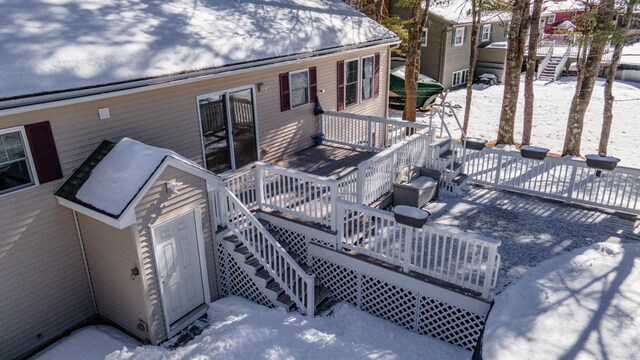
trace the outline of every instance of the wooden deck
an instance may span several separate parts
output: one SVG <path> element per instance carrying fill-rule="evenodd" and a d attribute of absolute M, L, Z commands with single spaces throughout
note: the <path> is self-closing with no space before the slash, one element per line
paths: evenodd
<path fill-rule="evenodd" d="M 356 169 L 358 164 L 374 156 L 377 152 L 368 151 L 335 144 L 324 144 L 305 149 L 301 151 L 272 162 L 271 163 L 279 166 L 312 174 L 337 179 Z"/>

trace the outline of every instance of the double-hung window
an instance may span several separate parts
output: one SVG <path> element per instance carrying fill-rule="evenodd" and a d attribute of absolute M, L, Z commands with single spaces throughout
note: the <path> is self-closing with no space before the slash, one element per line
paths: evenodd
<path fill-rule="evenodd" d="M 428 32 L 428 28 L 423 28 L 423 31 L 422 31 L 420 43 L 421 43 L 421 47 L 425 47 L 427 46 Z"/>
<path fill-rule="evenodd" d="M 374 56 L 371 56 L 362 58 L 362 101 L 370 99 L 374 97 L 374 63 Z"/>
<path fill-rule="evenodd" d="M 0 130 L 0 195 L 36 184 L 31 156 L 27 145 L 25 132 L 23 127 Z"/>
<path fill-rule="evenodd" d="M 550 24 L 556 23 L 555 22 L 555 14 L 551 14 L 547 19 L 547 23 Z"/>
<path fill-rule="evenodd" d="M 465 28 L 463 27 L 456 27 L 454 30 L 454 40 L 453 45 L 456 46 L 462 46 L 464 42 L 464 36 Z"/>
<path fill-rule="evenodd" d="M 464 69 L 459 71 L 453 72 L 452 86 L 458 86 L 463 84 L 467 82 L 469 70 L 468 72 L 468 69 Z"/>
<path fill-rule="evenodd" d="M 345 61 L 345 107 L 357 104 L 358 102 L 358 84 L 359 76 L 358 78 L 359 59 L 355 59 L 353 60 Z"/>
<path fill-rule="evenodd" d="M 486 41 L 490 40 L 491 36 L 491 24 L 484 24 L 482 28 L 482 32 L 481 41 Z"/>
<path fill-rule="evenodd" d="M 309 73 L 308 69 L 303 69 L 305 70 L 301 70 L 289 73 L 291 104 L 291 109 L 309 103 Z"/>

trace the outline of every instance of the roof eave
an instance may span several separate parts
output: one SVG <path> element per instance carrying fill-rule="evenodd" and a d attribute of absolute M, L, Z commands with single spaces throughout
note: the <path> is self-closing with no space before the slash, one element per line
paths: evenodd
<path fill-rule="evenodd" d="M 121 83 L 98 85 L 90 88 L 62 90 L 54 93 L 27 95 L 12 98 L 4 101 L 0 100 L 0 116 L 15 113 L 9 110 L 48 103 L 52 103 L 100 95 L 104 95 L 157 85 L 165 85 L 169 86 L 178 85 L 184 81 L 199 79 L 203 80 L 234 72 L 240 72 L 271 65 L 326 55 L 330 55 L 351 50 L 356 50 L 386 45 L 391 46 L 399 44 L 401 40 L 397 36 L 364 43 L 314 51 L 307 53 L 290 55 L 215 68 L 171 75 L 167 75 L 139 80 L 133 80 Z"/>

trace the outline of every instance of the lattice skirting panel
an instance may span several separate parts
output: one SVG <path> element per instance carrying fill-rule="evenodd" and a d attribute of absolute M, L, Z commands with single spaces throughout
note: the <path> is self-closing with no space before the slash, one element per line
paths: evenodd
<path fill-rule="evenodd" d="M 279 236 L 280 240 L 284 242 L 289 246 L 289 250 L 299 256 L 300 260 L 306 263 L 308 262 L 309 250 L 308 241 L 307 236 L 299 232 L 277 225 L 273 224 L 269 224 L 270 229 L 276 232 Z"/>
<path fill-rule="evenodd" d="M 230 294 L 240 296 L 267 307 L 271 308 L 275 307 L 253 280 L 251 276 L 237 263 L 233 257 L 228 254 L 223 244 L 219 243 L 216 247 L 216 251 L 218 267 L 218 282 L 222 295 L 226 296 Z"/>
<path fill-rule="evenodd" d="M 475 347 L 484 325 L 484 317 L 429 297 L 425 294 L 418 293 L 361 273 L 318 257 L 313 257 L 313 269 L 316 276 L 320 277 L 323 284 L 331 289 L 332 293 L 336 298 L 350 303 L 363 310 L 421 334 L 428 335 L 471 350 Z"/>

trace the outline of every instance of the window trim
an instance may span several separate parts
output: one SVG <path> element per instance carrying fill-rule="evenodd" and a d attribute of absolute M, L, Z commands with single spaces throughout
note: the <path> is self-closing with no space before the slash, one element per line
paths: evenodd
<path fill-rule="evenodd" d="M 31 151 L 31 147 L 28 139 L 26 133 L 24 126 L 15 127 L 0 129 L 0 135 L 15 132 L 19 132 L 22 138 L 24 147 L 25 155 L 27 162 L 29 175 L 31 179 L 31 183 L 0 191 L 0 197 L 18 192 L 24 190 L 32 188 L 40 185 L 33 160 L 33 157 Z"/>
<path fill-rule="evenodd" d="M 309 68 L 304 68 L 306 69 L 302 69 L 288 72 L 289 90 L 289 92 L 290 110 L 304 106 L 309 104 L 310 102 L 311 95 L 310 80 L 310 75 Z M 308 73 L 307 74 L 307 98 L 306 102 L 299 105 L 294 106 L 293 104 L 293 100 L 292 95 L 293 91 L 291 79 L 293 73 L 294 74 L 302 73 L 304 72 Z"/>
<path fill-rule="evenodd" d="M 490 23 L 488 24 L 483 24 L 482 29 L 481 37 L 481 41 L 489 41 L 491 38 L 491 29 L 492 25 Z M 485 39 L 485 29 L 489 29 L 488 30 L 486 33 L 487 37 Z"/>
<path fill-rule="evenodd" d="M 462 85 L 468 80 L 469 69 L 464 69 L 460 70 L 452 72 L 452 87 L 454 87 Z M 460 81 L 459 83 L 455 84 L 455 78 L 456 74 L 462 73 L 461 78 L 461 79 L 465 77 L 466 74 L 467 79 L 465 80 Z"/>
<path fill-rule="evenodd" d="M 464 43 L 464 37 L 465 27 L 463 26 L 459 26 L 461 27 L 455 27 L 454 30 L 453 34 L 454 38 L 454 47 L 458 47 L 463 45 Z M 461 40 L 459 44 L 457 41 L 457 35 L 458 31 L 461 31 Z"/>
<path fill-rule="evenodd" d="M 426 27 L 424 27 L 422 32 L 420 41 L 421 47 L 426 47 L 428 42 L 428 28 Z"/>
<path fill-rule="evenodd" d="M 361 82 L 360 65 L 362 57 L 354 58 L 344 60 L 344 91 L 343 95 L 344 107 L 345 109 L 349 107 L 355 106 L 362 102 L 360 93 L 361 89 Z M 347 84 L 352 84 L 347 81 L 348 66 L 347 64 L 355 61 L 358 65 L 356 84 L 357 87 L 356 92 L 356 99 L 355 103 L 347 104 L 346 100 L 347 92 Z"/>
<path fill-rule="evenodd" d="M 555 14 L 552 14 L 547 17 L 547 24 L 551 24 L 555 23 Z"/>
<path fill-rule="evenodd" d="M 360 99 L 359 103 L 363 103 L 371 100 L 375 98 L 375 91 L 374 87 L 375 79 L 375 54 L 364 56 L 360 58 L 360 64 L 361 68 L 359 70 L 359 74 L 360 78 L 358 79 L 359 87 L 360 87 L 359 91 L 359 95 Z M 362 92 L 363 87 L 362 84 L 365 78 L 362 76 L 362 72 L 364 69 L 364 60 L 371 57 L 373 66 L 373 73 L 371 79 L 371 98 L 364 99 Z M 345 92 L 345 98 L 346 96 L 346 90 Z M 345 84 L 346 86 L 346 81 Z"/>

